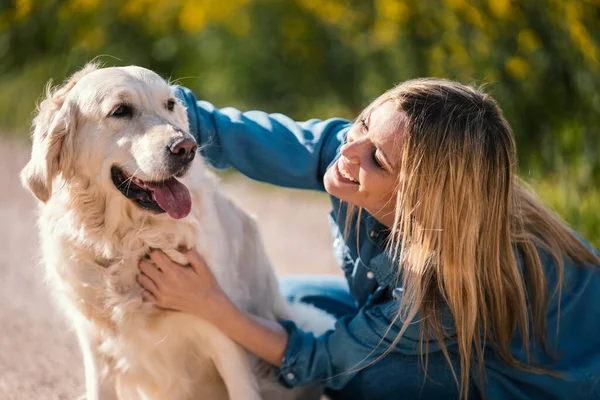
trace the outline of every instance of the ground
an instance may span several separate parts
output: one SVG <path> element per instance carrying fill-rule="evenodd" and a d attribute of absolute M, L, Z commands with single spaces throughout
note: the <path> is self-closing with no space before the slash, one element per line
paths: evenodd
<path fill-rule="evenodd" d="M 21 186 L 17 175 L 28 160 L 29 150 L 22 142 L 2 139 L 0 145 L 0 230 L 0 399 L 7 400 L 58 399 L 73 399 L 84 393 L 82 360 L 74 335 L 68 324 L 51 301 L 42 279 L 43 273 L 39 260 L 39 249 L 36 222 L 36 199 Z M 267 249 L 279 275 L 299 273 L 338 273 L 331 251 L 327 219 L 329 204 L 325 196 L 303 191 L 278 189 L 252 182 L 237 175 L 224 178 L 223 184 L 229 194 L 236 199 L 258 219 Z"/>

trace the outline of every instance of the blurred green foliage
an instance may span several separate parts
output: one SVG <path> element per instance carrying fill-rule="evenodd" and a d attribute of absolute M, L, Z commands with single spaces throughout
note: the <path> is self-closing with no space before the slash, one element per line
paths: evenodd
<path fill-rule="evenodd" d="M 437 76 L 485 86 L 500 103 L 516 134 L 522 175 L 535 186 L 543 199 L 587 238 L 600 248 L 600 44 L 600 0 L 591 0 L 271 0 L 0 0 L 0 126 L 4 131 L 25 132 L 35 104 L 49 78 L 59 81 L 97 56 L 106 65 L 140 64 L 193 89 L 198 96 L 221 106 L 229 105 L 244 109 L 254 108 L 285 113 L 298 119 L 337 116 L 352 118 L 369 101 L 396 83 L 420 76 Z"/>

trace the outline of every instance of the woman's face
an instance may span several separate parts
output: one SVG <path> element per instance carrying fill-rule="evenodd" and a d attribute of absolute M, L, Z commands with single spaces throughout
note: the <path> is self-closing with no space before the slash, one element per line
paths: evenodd
<path fill-rule="evenodd" d="M 362 120 L 358 120 L 348 132 L 347 141 L 341 148 L 341 156 L 326 172 L 324 178 L 325 189 L 330 194 L 340 199 L 365 209 L 384 224 L 390 226 L 394 216 L 395 199 L 395 190 L 398 174 L 397 166 L 400 154 L 400 145 L 401 135 L 404 130 L 403 115 L 397 108 L 393 101 L 387 101 L 377 107 Z"/>

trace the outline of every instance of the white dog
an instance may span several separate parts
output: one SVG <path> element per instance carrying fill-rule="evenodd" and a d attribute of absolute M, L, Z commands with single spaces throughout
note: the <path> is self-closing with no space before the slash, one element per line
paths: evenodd
<path fill-rule="evenodd" d="M 255 222 L 220 191 L 216 180 L 198 157 L 194 160 L 197 145 L 188 132 L 188 122 L 185 109 L 173 96 L 167 83 L 154 72 L 138 67 L 100 69 L 89 64 L 55 91 L 49 90 L 35 119 L 31 160 L 21 173 L 22 181 L 41 202 L 39 221 L 44 260 L 49 284 L 75 328 L 84 357 L 87 399 L 159 400 L 199 399 L 318 398 L 319 390 L 287 390 L 277 385 L 272 374 L 257 374 L 256 360 L 210 324 L 184 313 L 164 311 L 141 301 L 141 289 L 136 282 L 139 261 L 152 247 L 161 249 L 176 262 L 187 263 L 178 249 L 196 247 L 206 260 L 223 289 L 238 306 L 248 312 L 271 320 L 290 318 L 305 322 L 303 327 L 319 334 L 333 326 L 333 318 L 310 307 L 290 307 L 280 295 L 276 277 L 265 253 Z"/>

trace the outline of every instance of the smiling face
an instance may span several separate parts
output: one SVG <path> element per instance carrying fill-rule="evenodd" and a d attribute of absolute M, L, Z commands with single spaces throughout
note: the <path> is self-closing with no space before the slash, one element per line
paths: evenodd
<path fill-rule="evenodd" d="M 325 188 L 328 193 L 351 204 L 364 208 L 382 223 L 389 226 L 389 221 L 394 217 L 395 197 L 395 191 L 398 175 L 398 162 L 400 154 L 400 143 L 404 126 L 403 114 L 393 101 L 386 101 L 362 114 L 347 134 L 347 140 L 341 149 L 341 156 L 326 172 L 324 179 Z"/>

